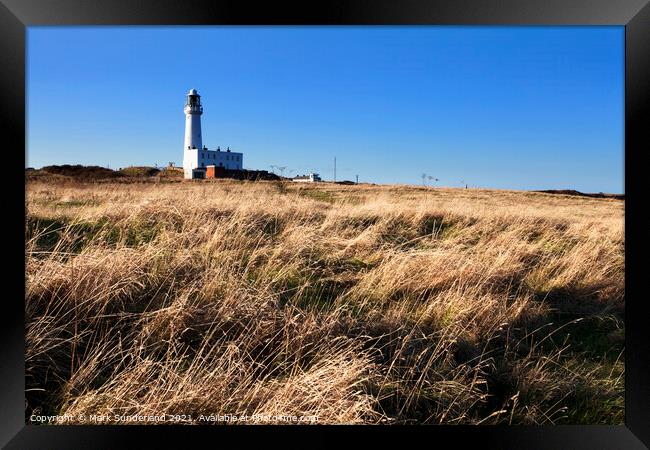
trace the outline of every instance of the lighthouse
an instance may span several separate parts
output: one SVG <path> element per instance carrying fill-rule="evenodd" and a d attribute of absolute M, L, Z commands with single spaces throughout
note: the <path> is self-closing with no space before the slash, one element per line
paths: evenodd
<path fill-rule="evenodd" d="M 198 149 L 202 148 L 201 125 L 201 117 L 203 110 L 198 93 L 195 89 L 191 89 L 187 95 L 187 99 L 184 107 L 184 111 L 186 116 L 185 133 L 185 148 L 188 149 L 196 148 Z"/>
<path fill-rule="evenodd" d="M 183 165 L 185 178 L 194 178 L 197 176 L 193 172 L 196 167 L 196 163 L 192 165 L 192 161 L 198 159 L 194 155 L 202 149 L 201 122 L 201 116 L 203 112 L 203 108 L 201 104 L 200 97 L 196 89 L 190 89 L 187 95 L 184 108 L 185 118 L 184 157 L 184 161 Z"/>
<path fill-rule="evenodd" d="M 201 130 L 201 116 L 203 112 L 203 107 L 201 103 L 200 96 L 196 89 L 191 89 L 186 96 L 186 101 L 184 106 L 185 120 L 184 155 L 183 159 L 184 178 L 188 179 L 205 178 L 207 173 L 209 177 L 213 177 L 217 171 L 226 170 L 242 170 L 243 164 L 243 154 L 238 152 L 231 151 L 229 146 L 224 152 L 219 146 L 216 150 L 209 150 L 203 146 Z M 208 173 L 207 168 L 213 168 Z"/>

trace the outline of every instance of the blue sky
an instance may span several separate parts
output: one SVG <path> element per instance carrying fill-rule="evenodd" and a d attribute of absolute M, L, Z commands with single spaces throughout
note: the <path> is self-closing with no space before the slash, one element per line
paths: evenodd
<path fill-rule="evenodd" d="M 27 166 L 36 167 L 52 164 L 80 164 L 110 166 L 181 164 L 184 127 L 183 103 L 188 89 L 198 89 L 205 109 L 202 119 L 203 143 L 210 148 L 227 147 L 244 153 L 244 168 L 270 170 L 269 165 L 284 166 L 293 174 L 315 171 L 327 180 L 333 177 L 333 158 L 337 157 L 337 178 L 382 183 L 420 184 L 422 172 L 438 178 L 437 186 L 461 186 L 461 179 L 471 186 L 508 189 L 576 189 L 581 191 L 623 193 L 624 176 L 624 27 L 489 27 L 411 26 L 338 27 L 212 27 L 28 27 L 27 82 Z"/>

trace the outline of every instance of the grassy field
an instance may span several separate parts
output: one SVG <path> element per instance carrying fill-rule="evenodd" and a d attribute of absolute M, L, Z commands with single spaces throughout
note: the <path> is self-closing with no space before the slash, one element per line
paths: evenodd
<path fill-rule="evenodd" d="M 284 415 L 327 423 L 536 424 L 591 423 L 622 424 L 624 420 L 624 201 L 526 192 L 387 186 L 218 181 L 163 183 L 88 183 L 33 180 L 27 183 L 26 256 L 26 414 L 85 414 L 79 422 L 92 424 L 89 415 L 185 415 L 188 422 L 202 423 L 202 416 L 230 414 L 253 417 L 248 423 L 286 423 Z"/>

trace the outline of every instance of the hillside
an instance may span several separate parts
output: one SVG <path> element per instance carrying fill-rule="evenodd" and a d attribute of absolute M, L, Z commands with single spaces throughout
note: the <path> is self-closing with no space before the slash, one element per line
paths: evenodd
<path fill-rule="evenodd" d="M 569 424 L 585 423 L 622 424 L 624 420 L 624 201 L 529 192 L 387 186 L 231 181 L 165 184 L 55 183 L 32 179 L 27 182 L 26 415 L 37 409 L 43 414 L 185 414 L 192 423 L 214 423 L 209 414 L 257 415 L 257 423 L 287 423 L 283 415 L 302 417 L 310 423 Z"/>

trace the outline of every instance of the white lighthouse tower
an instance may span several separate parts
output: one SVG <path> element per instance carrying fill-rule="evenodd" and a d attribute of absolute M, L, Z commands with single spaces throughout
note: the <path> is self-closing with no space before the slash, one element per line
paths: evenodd
<path fill-rule="evenodd" d="M 203 110 L 198 93 L 195 89 L 191 89 L 187 95 L 187 99 L 184 107 L 184 111 L 186 116 L 185 137 L 185 147 L 190 149 L 195 148 L 200 149 L 202 148 L 201 125 L 201 117 Z"/>
<path fill-rule="evenodd" d="M 197 168 L 197 154 L 203 149 L 202 145 L 201 126 L 201 117 L 203 110 L 200 100 L 200 96 L 195 88 L 189 90 L 184 108 L 184 112 L 186 117 L 185 122 L 184 155 L 184 160 L 183 165 L 185 178 L 195 178 L 192 171 Z"/>

